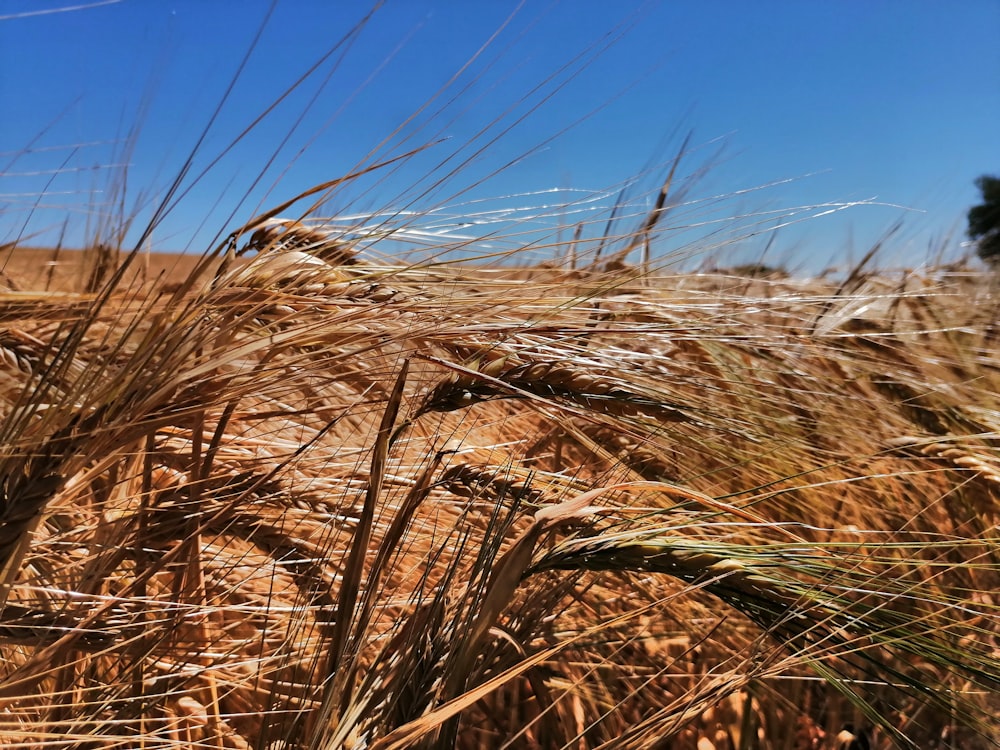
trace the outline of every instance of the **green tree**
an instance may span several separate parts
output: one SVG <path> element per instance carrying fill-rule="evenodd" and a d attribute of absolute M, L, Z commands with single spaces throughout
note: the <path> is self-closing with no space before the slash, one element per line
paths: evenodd
<path fill-rule="evenodd" d="M 1000 176 L 983 175 L 976 179 L 975 183 L 982 195 L 982 204 L 972 207 L 968 213 L 968 237 L 977 242 L 977 252 L 980 258 L 990 264 L 1000 266 Z"/>

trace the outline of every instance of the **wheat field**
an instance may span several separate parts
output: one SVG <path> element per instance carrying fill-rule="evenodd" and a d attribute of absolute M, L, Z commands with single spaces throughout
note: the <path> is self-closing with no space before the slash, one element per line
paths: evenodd
<path fill-rule="evenodd" d="M 953 267 L 895 276 L 857 268 L 840 282 L 716 273 L 686 274 L 599 258 L 538 266 L 386 262 L 321 229 L 270 214 L 169 274 L 150 273 L 145 256 L 98 248 L 72 260 L 83 269 L 55 281 L 8 247 L 0 302 L 2 609 L 0 616 L 0 745 L 29 748 L 693 748 L 989 748 L 1000 738 L 1000 545 L 1000 372 L 997 285 L 981 272 Z"/>

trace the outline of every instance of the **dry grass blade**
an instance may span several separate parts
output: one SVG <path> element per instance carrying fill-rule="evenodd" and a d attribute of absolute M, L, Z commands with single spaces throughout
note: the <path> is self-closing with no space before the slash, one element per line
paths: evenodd
<path fill-rule="evenodd" d="M 666 210 L 666 200 L 670 192 L 681 159 L 687 151 L 692 138 L 692 133 L 688 133 L 673 160 L 666 178 L 659 191 L 653 208 L 646 219 L 642 227 L 633 237 L 624 249 L 618 252 L 606 261 L 605 268 L 612 268 L 617 264 L 622 263 L 641 244 L 643 248 L 642 267 L 645 271 L 649 271 L 650 251 L 650 234 L 662 217 Z"/>
<path fill-rule="evenodd" d="M 966 603 L 924 602 L 908 582 L 888 586 L 880 572 L 870 570 L 874 561 L 870 556 L 832 558 L 821 551 L 772 545 L 751 547 L 693 541 L 649 532 L 600 535 L 561 543 L 534 562 L 527 575 L 551 569 L 625 570 L 664 573 L 701 587 L 747 615 L 770 636 L 836 683 L 861 706 L 869 706 L 863 695 L 836 679 L 838 659 L 863 670 L 871 678 L 898 689 L 916 691 L 941 710 L 955 710 L 955 697 L 925 689 L 928 673 L 915 666 L 921 662 L 966 675 L 974 689 L 995 695 L 1000 689 L 1000 660 L 987 649 L 966 645 L 977 653 L 974 663 L 956 653 L 949 631 L 966 630 L 958 624 L 969 617 L 990 617 L 989 608 L 970 612 Z M 888 723 L 883 728 L 901 741 L 907 739 Z M 983 732 L 992 732 L 985 718 L 978 720 L 969 715 L 971 722 L 983 721 Z M 883 649 L 898 652 L 894 659 L 879 651 Z M 873 581 L 882 581 L 877 592 L 872 592 Z"/>
<path fill-rule="evenodd" d="M 464 660 L 453 671 L 453 684 L 446 688 L 446 694 L 458 695 L 460 686 L 471 672 L 471 662 L 477 658 L 489 629 L 495 625 L 501 613 L 508 607 L 524 573 L 529 567 L 537 542 L 544 533 L 563 523 L 591 515 L 601 509 L 588 505 L 591 501 L 605 492 L 605 488 L 597 488 L 570 500 L 536 511 L 533 522 L 494 565 L 474 622 L 463 648 Z"/>
<path fill-rule="evenodd" d="M 364 582 L 370 543 L 378 504 L 385 476 L 386 464 L 396 421 L 404 392 L 409 365 L 408 360 L 404 360 L 386 404 L 373 447 L 364 503 L 356 525 L 342 574 L 326 672 L 329 676 L 328 689 L 319 721 L 324 724 L 335 716 L 345 715 L 355 683 L 357 648 L 349 649 L 352 639 L 363 637 L 366 617 L 358 618 L 355 608 Z M 376 584 L 375 580 L 370 579 L 368 584 Z M 337 731 L 336 722 L 331 730 Z M 338 714 L 331 713 L 338 708 Z"/>
<path fill-rule="evenodd" d="M 690 419 L 682 405 L 660 400 L 653 394 L 643 393 L 633 385 L 606 374 L 589 372 L 569 362 L 542 361 L 521 363 L 504 358 L 497 358 L 489 361 L 477 370 L 453 367 L 459 371 L 434 387 L 425 397 L 414 418 L 426 413 L 455 410 L 493 398 L 535 396 L 542 400 L 551 399 L 573 403 L 596 412 L 624 417 L 644 416 L 667 421 L 682 421 Z"/>

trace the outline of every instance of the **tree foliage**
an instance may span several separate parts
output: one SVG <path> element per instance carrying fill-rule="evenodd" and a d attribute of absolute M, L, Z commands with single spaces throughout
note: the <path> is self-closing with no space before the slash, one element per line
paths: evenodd
<path fill-rule="evenodd" d="M 977 251 L 980 258 L 991 264 L 1000 265 L 1000 176 L 982 175 L 974 181 L 982 196 L 982 203 L 970 209 L 968 213 L 968 236 L 977 242 Z"/>

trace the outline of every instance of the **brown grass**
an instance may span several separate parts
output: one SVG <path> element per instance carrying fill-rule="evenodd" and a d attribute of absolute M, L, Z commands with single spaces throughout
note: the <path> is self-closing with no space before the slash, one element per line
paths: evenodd
<path fill-rule="evenodd" d="M 259 255 L 234 269 L 231 256 L 137 258 L 128 275 L 88 291 L 90 256 L 62 253 L 54 272 L 38 267 L 39 251 L 9 253 L 1 310 L 0 546 L 6 607 L 0 615 L 0 744 L 25 747 L 549 747 L 831 748 L 845 723 L 864 730 L 875 747 L 995 747 L 999 680 L 997 514 L 1000 485 L 1000 364 L 994 352 L 998 303 L 988 279 L 944 272 L 891 281 L 874 274 L 854 279 L 850 292 L 824 282 L 616 271 L 392 266 L 319 239 L 289 246 L 291 224 L 253 234 Z"/>

